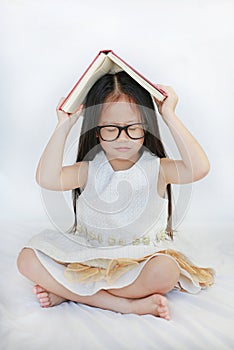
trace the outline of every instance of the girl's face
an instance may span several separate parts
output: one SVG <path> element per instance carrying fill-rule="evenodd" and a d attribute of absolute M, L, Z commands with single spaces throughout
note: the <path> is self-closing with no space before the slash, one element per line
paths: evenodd
<path fill-rule="evenodd" d="M 109 160 L 114 159 L 119 159 L 136 161 L 139 157 L 139 152 L 144 142 L 144 133 L 141 116 L 136 104 L 130 101 L 128 96 L 124 95 L 121 95 L 117 102 L 108 102 L 104 103 L 102 109 L 99 120 L 98 126 L 105 126 L 110 125 L 110 127 L 99 130 L 99 140 L 103 149 L 105 152 Z M 116 126 L 124 127 L 135 123 L 127 129 L 130 136 L 136 137 L 138 139 L 133 139 L 127 135 L 126 129 L 121 131 L 118 138 L 117 136 L 119 132 L 115 127 Z M 113 141 L 104 141 L 100 136 L 101 135 L 105 139 L 109 140 L 114 139 Z"/>

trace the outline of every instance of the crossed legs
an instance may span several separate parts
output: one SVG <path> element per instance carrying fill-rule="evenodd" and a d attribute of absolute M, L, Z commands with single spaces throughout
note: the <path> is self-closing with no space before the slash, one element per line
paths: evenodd
<path fill-rule="evenodd" d="M 67 289 L 56 281 L 43 266 L 32 249 L 24 248 L 19 255 L 17 263 L 20 273 L 35 283 L 34 292 L 38 297 L 42 307 L 48 307 L 53 306 L 65 301 L 72 301 L 122 313 L 150 314 L 164 318 L 168 320 L 170 317 L 166 298 L 162 295 L 170 291 L 175 285 L 179 278 L 180 272 L 175 262 L 171 258 L 164 255 L 152 258 L 145 266 L 136 280 L 128 286 L 118 289 L 109 289 L 108 291 L 102 290 L 91 296 L 81 296 L 74 293 Z"/>

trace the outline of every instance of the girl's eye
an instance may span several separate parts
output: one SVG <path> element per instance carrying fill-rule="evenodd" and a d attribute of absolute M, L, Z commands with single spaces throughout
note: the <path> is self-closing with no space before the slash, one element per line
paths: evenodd
<path fill-rule="evenodd" d="M 116 128 L 114 127 L 109 127 L 104 129 L 107 131 L 110 132 L 116 132 Z"/>

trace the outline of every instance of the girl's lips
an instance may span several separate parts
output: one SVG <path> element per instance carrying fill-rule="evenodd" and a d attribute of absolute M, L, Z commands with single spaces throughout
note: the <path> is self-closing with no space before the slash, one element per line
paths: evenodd
<path fill-rule="evenodd" d="M 117 147 L 116 150 L 121 152 L 125 152 L 130 150 L 130 148 L 128 147 Z"/>

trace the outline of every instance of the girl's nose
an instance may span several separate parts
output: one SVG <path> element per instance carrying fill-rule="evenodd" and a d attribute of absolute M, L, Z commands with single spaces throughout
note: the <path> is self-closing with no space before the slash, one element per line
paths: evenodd
<path fill-rule="evenodd" d="M 126 130 L 121 130 L 120 134 L 117 140 L 121 141 L 121 140 L 125 141 L 129 139 L 129 136 L 127 135 Z"/>

